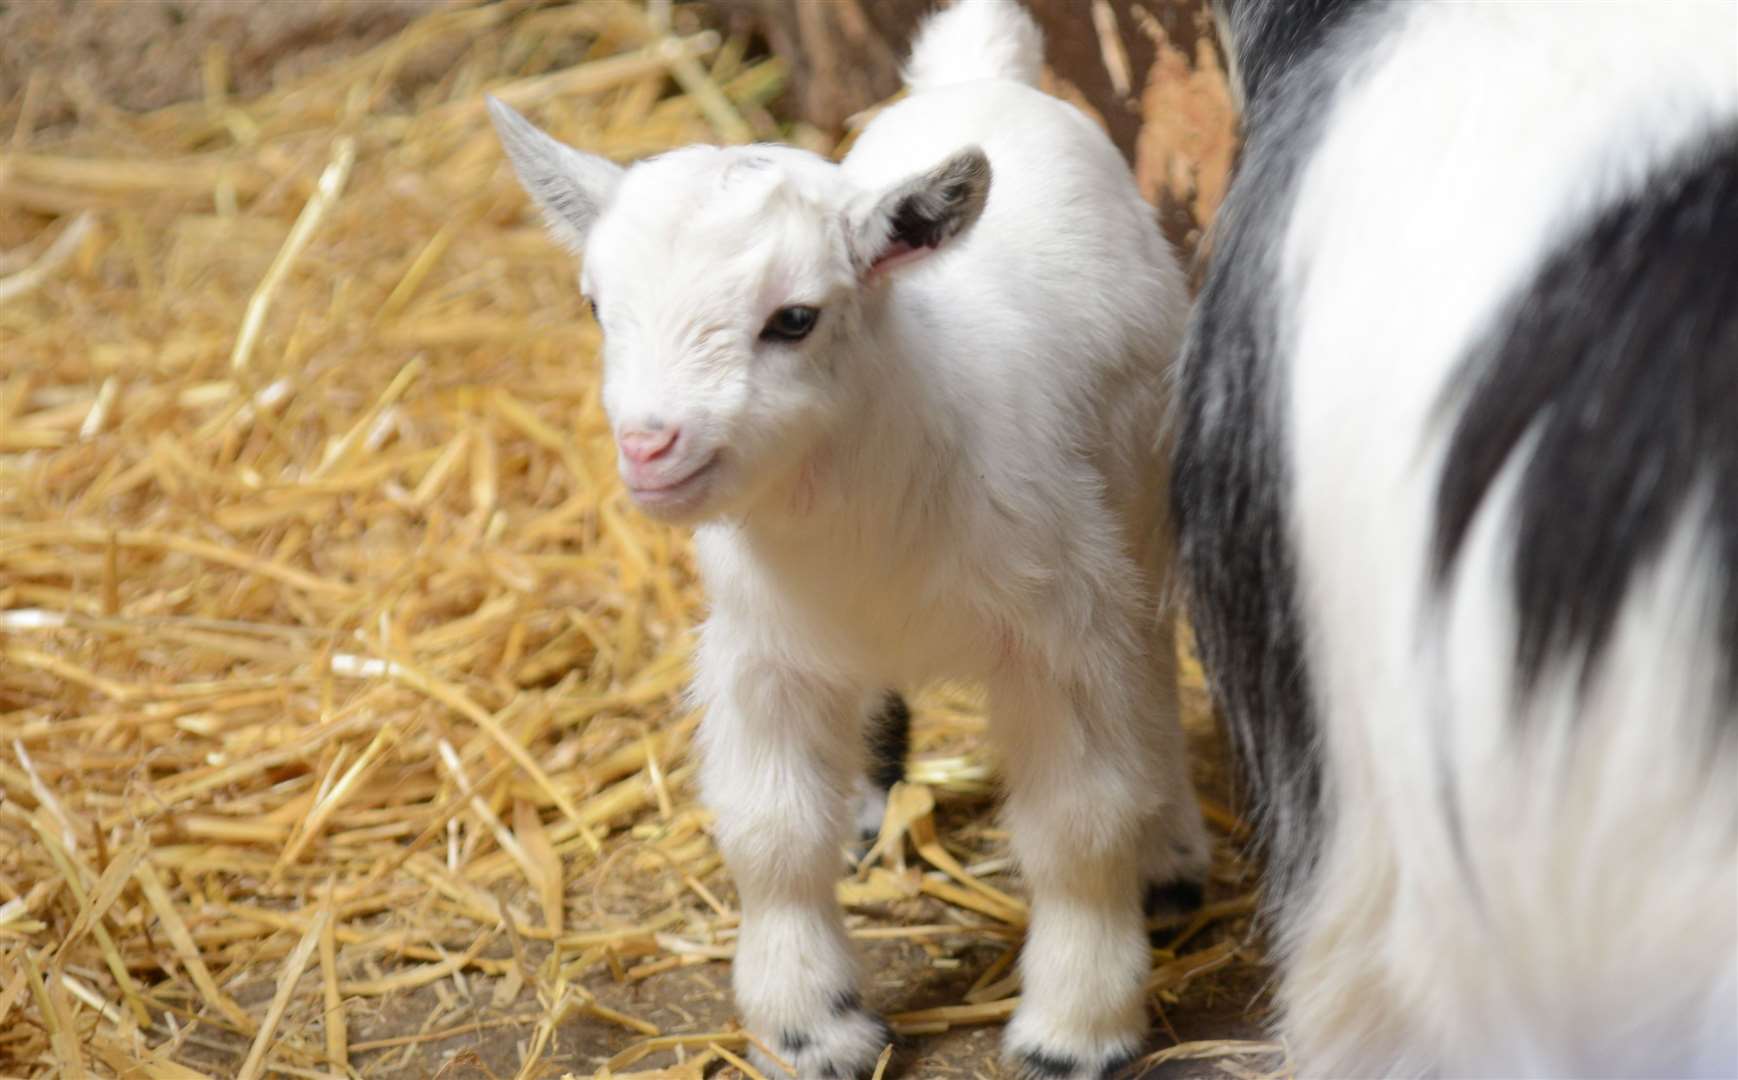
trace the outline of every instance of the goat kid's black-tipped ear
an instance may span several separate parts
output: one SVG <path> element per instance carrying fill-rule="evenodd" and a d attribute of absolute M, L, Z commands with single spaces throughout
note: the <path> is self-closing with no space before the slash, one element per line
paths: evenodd
<path fill-rule="evenodd" d="M 578 151 L 549 136 L 505 103 L 490 95 L 486 104 L 502 146 L 523 188 L 542 212 L 550 230 L 557 240 L 576 254 L 582 250 L 589 231 L 612 196 L 625 170 L 603 157 Z"/>
<path fill-rule="evenodd" d="M 853 226 L 853 253 L 863 277 L 871 277 L 924 257 L 970 228 L 977 221 L 987 201 L 991 180 L 990 162 L 982 150 L 974 146 L 955 153 L 935 168 L 903 182 L 874 198 L 866 212 L 858 214 Z"/>

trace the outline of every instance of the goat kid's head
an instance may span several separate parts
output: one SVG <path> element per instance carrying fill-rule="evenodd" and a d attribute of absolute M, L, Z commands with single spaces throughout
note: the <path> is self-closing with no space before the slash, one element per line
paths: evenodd
<path fill-rule="evenodd" d="M 580 284 L 604 332 L 604 401 L 617 442 L 619 470 L 635 502 L 648 514 L 671 521 L 695 521 L 745 509 L 801 463 L 835 423 L 854 408 L 843 364 L 864 332 L 864 303 L 886 277 L 948 243 L 975 223 L 987 199 L 991 169 L 981 150 L 965 148 L 934 168 L 881 191 L 858 191 L 835 165 L 811 153 L 778 146 L 690 147 L 624 167 L 557 142 L 493 97 L 488 105 L 511 164 L 556 238 L 583 260 Z"/>

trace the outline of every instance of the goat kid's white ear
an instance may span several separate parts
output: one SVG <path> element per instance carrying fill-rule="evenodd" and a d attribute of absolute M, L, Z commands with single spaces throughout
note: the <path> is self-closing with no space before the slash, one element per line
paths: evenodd
<path fill-rule="evenodd" d="M 981 149 L 973 145 L 956 153 L 937 166 L 864 200 L 862 208 L 851 215 L 852 253 L 861 277 L 868 279 L 924 257 L 970 228 L 977 221 L 987 201 L 991 178 L 990 161 Z"/>
<path fill-rule="evenodd" d="M 582 251 L 587 235 L 612 196 L 625 170 L 603 157 L 570 148 L 537 128 L 519 113 L 495 97 L 487 97 L 487 107 L 501 143 L 522 186 L 539 208 L 556 240 L 577 254 Z"/>

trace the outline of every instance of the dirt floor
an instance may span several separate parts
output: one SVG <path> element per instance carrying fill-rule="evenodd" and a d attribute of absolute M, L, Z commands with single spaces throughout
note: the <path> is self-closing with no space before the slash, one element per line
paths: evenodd
<path fill-rule="evenodd" d="M 128 0 L 0 0 L 0 106 L 31 117 L 39 134 L 70 123 L 102 125 L 106 109 L 136 112 L 211 93 L 211 81 L 240 98 L 379 44 L 440 3 L 433 0 L 339 3 L 322 0 Z M 349 1012 L 350 1060 L 360 1075 L 411 1080 L 517 1076 L 542 1006 L 514 971 L 538 968 L 549 947 L 508 933 L 491 937 L 479 954 L 503 963 L 359 1005 Z M 1192 250 L 1222 191 L 1233 145 L 1222 78 L 1212 49 L 1196 36 L 1169 35 L 1157 22 L 1142 26 L 1155 54 L 1150 79 L 1134 91 L 1148 117 L 1134 149 L 1143 189 L 1161 209 L 1172 238 Z M 1265 974 L 1247 912 L 1239 910 L 1193 928 L 1187 942 L 1159 940 L 1185 956 L 1223 945 L 1225 964 L 1158 996 L 1153 1050 L 1181 1043 L 1260 1039 Z M 866 1001 L 891 1015 L 955 1003 L 1014 947 L 976 933 L 927 937 L 865 936 Z M 582 986 L 600 1004 L 674 1032 L 727 1030 L 732 1021 L 727 960 L 699 954 L 679 964 L 588 972 Z M 643 919 L 649 897 L 694 898 L 657 861 L 628 854 L 565 882 L 566 904 L 600 927 Z M 891 1075 L 915 1078 L 997 1077 L 999 1024 L 979 1024 L 908 1036 Z M 640 1037 L 619 1024 L 586 1013 L 562 1023 L 531 1076 L 589 1075 Z M 993 867 L 1007 854 L 988 795 L 938 795 L 941 831 L 960 863 Z M 1186 689 L 1187 714 L 1200 789 L 1217 808 L 1236 807 L 1224 749 L 1195 672 Z M 960 921 L 961 911 L 928 895 L 853 906 L 850 923 L 868 935 L 887 927 L 937 926 Z M 1253 873 L 1240 861 L 1234 817 L 1215 821 L 1218 856 L 1208 904 L 1243 900 L 1254 887 Z M 1277 1066 L 1274 1054 L 1164 1063 L 1143 1075 L 1166 1078 L 1256 1076 Z M 247 1040 L 209 1028 L 184 1048 L 185 1061 L 220 1076 L 247 1050 Z M 224 988 L 245 1008 L 256 1011 L 277 989 L 270 979 L 243 974 Z M 730 877 L 713 861 L 698 883 L 728 908 L 735 909 Z M 496 891 L 510 907 L 534 911 L 538 903 L 503 880 Z M 983 880 L 1017 896 L 1022 886 L 1007 870 L 986 869 Z M 404 925 L 401 911 L 389 909 L 371 917 L 382 927 Z M 679 1060 L 667 1051 L 638 1062 L 636 1070 Z M 23 708 L 25 697 L 9 703 L 0 685 L 0 711 Z M 5 1035 L 0 1032 L 0 1073 L 6 1072 Z M 657 826 L 634 825 L 649 843 Z M 249 968 L 243 954 L 230 962 L 236 972 Z M 361 962 L 390 968 L 391 956 Z"/>

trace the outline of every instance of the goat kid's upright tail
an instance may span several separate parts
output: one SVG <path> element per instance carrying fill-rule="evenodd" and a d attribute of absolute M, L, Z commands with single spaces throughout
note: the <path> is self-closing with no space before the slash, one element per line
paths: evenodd
<path fill-rule="evenodd" d="M 1040 78 L 1043 60 L 1043 38 L 1038 26 L 1019 0 L 957 0 L 952 5 L 928 17 L 916 37 L 904 73 L 904 81 L 912 93 L 954 84 L 989 79 L 1012 80 L 1036 87 Z"/>

